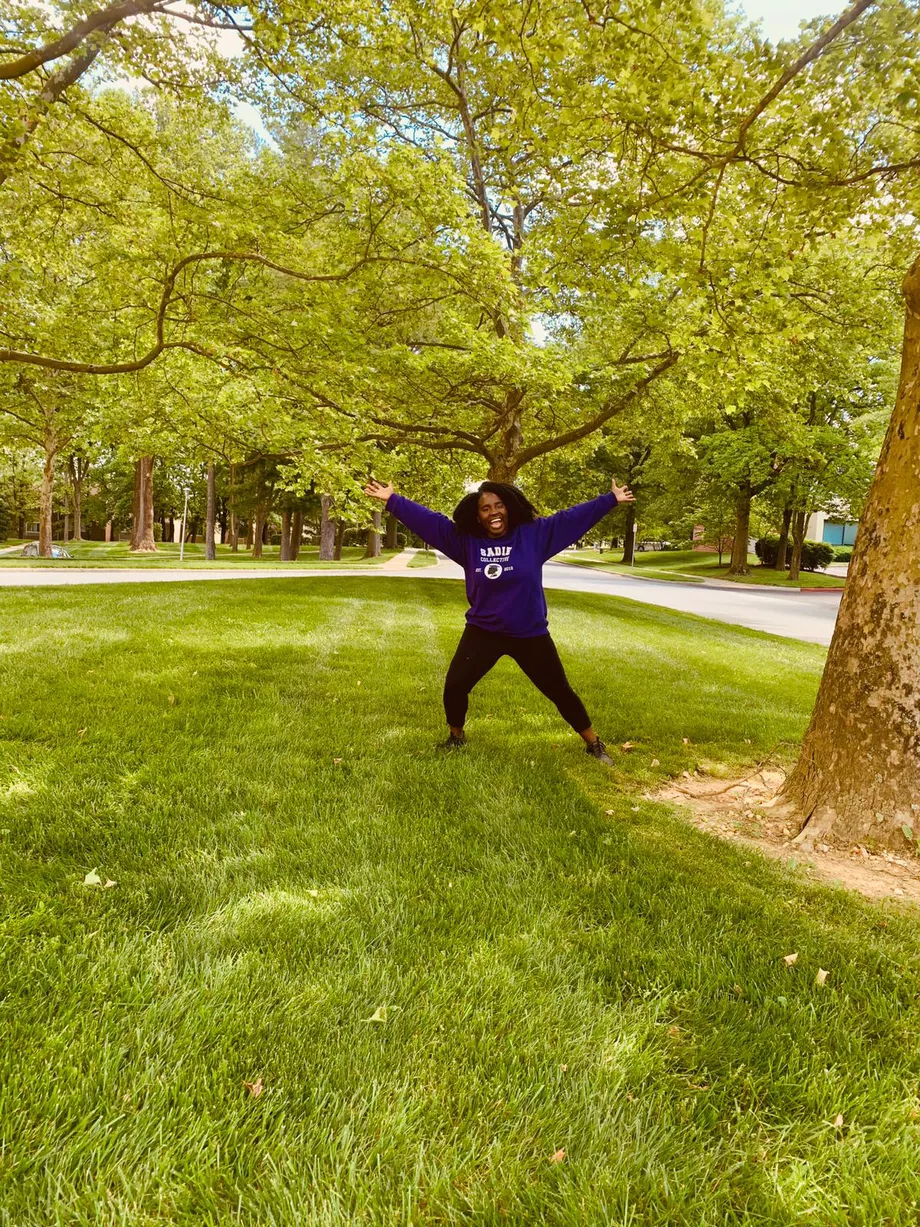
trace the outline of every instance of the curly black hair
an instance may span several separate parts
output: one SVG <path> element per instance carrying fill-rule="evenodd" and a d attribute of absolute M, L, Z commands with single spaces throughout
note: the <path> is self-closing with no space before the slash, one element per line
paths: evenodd
<path fill-rule="evenodd" d="M 485 481 L 474 491 L 468 494 L 462 499 L 453 512 L 453 521 L 459 531 L 472 536 L 487 537 L 488 533 L 478 518 L 478 505 L 480 496 L 485 493 L 491 493 L 500 497 L 506 507 L 508 528 L 511 530 L 520 524 L 532 522 L 538 515 L 537 510 L 517 487 L 505 483 Z"/>

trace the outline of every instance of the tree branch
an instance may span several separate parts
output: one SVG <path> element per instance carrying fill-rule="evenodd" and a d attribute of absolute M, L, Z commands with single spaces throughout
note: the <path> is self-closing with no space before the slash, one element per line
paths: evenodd
<path fill-rule="evenodd" d="M 652 382 L 677 363 L 681 353 L 674 351 L 662 362 L 651 371 L 632 389 L 617 400 L 610 402 L 592 419 L 580 426 L 522 450 L 516 458 L 519 467 L 540 456 L 586 437 L 597 430 L 616 414 L 621 412 L 637 400 Z"/>
<path fill-rule="evenodd" d="M 0 80 L 21 78 L 44 64 L 60 58 L 78 47 L 95 31 L 104 28 L 108 29 L 128 17 L 155 11 L 162 0 L 122 0 L 106 9 L 98 10 L 74 26 L 66 34 L 42 47 L 34 49 L 7 63 L 0 65 Z"/>
<path fill-rule="evenodd" d="M 192 254 L 179 261 L 167 276 L 156 319 L 156 341 L 150 350 L 141 358 L 119 363 L 95 363 L 77 362 L 0 348 L 0 363 L 17 363 L 42 367 L 48 369 L 84 374 L 103 375 L 129 373 L 143 369 L 151 364 L 167 348 L 194 348 L 193 343 L 179 342 L 167 343 L 164 334 L 166 315 L 174 296 L 177 278 L 187 268 L 204 262 L 218 260 L 231 260 L 257 263 L 288 277 L 307 282 L 332 282 L 345 280 L 360 268 L 373 261 L 373 257 L 363 257 L 348 268 L 338 273 L 322 274 L 310 274 L 280 265 L 257 253 L 218 251 Z M 205 356 L 213 357 L 200 346 L 197 351 Z"/>

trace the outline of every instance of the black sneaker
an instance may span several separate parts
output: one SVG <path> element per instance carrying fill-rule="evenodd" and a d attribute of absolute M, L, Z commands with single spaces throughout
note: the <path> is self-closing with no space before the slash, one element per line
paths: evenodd
<path fill-rule="evenodd" d="M 438 744 L 436 748 L 440 750 L 450 751 L 462 748 L 466 746 L 466 739 L 465 734 L 461 734 L 459 738 L 451 732 L 444 742 Z"/>
<path fill-rule="evenodd" d="M 585 748 L 585 752 L 589 755 L 595 758 L 604 765 L 613 766 L 613 761 L 608 754 L 605 745 L 598 737 L 594 742 L 586 744 Z"/>

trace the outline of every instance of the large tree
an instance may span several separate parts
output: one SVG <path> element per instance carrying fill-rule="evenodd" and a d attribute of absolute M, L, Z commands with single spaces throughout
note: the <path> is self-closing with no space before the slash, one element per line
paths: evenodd
<path fill-rule="evenodd" d="M 903 286 L 906 314 L 900 382 L 895 408 L 861 522 L 836 627 L 812 720 L 796 767 L 783 791 L 787 803 L 803 822 L 801 836 L 806 842 L 825 837 L 836 842 L 869 841 L 889 845 L 912 845 L 920 831 L 920 513 L 920 259 L 909 271 Z"/>

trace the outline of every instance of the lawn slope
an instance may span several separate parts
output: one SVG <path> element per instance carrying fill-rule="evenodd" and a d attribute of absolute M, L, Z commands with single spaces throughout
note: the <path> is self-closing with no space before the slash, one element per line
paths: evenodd
<path fill-rule="evenodd" d="M 117 1224 L 567 1224 L 906 1223 L 916 1218 L 920 1125 L 916 932 L 913 919 L 801 881 L 784 869 L 705 836 L 641 795 L 651 783 L 708 759 L 733 768 L 791 748 L 804 729 L 823 657 L 819 648 L 608 598 L 551 592 L 551 622 L 572 679 L 610 743 L 636 742 L 607 772 L 581 752 L 577 739 L 507 660 L 474 693 L 468 752 L 439 756 L 441 677 L 459 636 L 464 604 L 456 582 L 354 577 L 304 584 L 276 582 L 4 591 L 0 600 L 0 836 L 3 846 L 0 1222 L 11 1227 Z M 83 885 L 89 870 L 114 887 Z"/>

